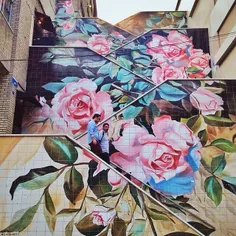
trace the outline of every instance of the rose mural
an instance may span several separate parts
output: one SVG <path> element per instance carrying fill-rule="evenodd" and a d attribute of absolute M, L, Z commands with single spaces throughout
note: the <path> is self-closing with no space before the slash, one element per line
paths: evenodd
<path fill-rule="evenodd" d="M 168 79 L 199 78 L 205 78 L 209 76 L 211 71 L 210 66 L 209 45 L 207 33 L 204 29 L 187 29 L 185 30 L 152 30 L 137 38 L 126 45 L 118 49 L 109 55 L 117 60 L 120 64 L 142 76 L 150 78 L 154 83 L 159 84 Z M 198 39 L 201 35 L 205 35 L 205 40 L 201 43 Z"/>
<path fill-rule="evenodd" d="M 109 120 L 112 140 L 110 148 L 110 161 L 123 171 L 135 184 L 140 180 L 139 186 L 147 186 L 152 189 L 151 193 L 165 205 L 166 197 L 179 205 L 188 208 L 202 219 L 212 225 L 217 220 L 221 226 L 216 226 L 218 232 L 229 232 L 229 229 L 214 209 L 218 209 L 218 205 L 222 207 L 225 201 L 233 203 L 232 199 L 235 194 L 235 179 L 233 157 L 236 151 L 234 138 L 236 124 L 234 110 L 232 109 L 234 93 L 232 89 L 235 85 L 235 81 L 193 80 L 189 79 L 176 81 L 170 80 L 156 87 L 156 92 L 149 105 L 140 106 L 142 98 L 132 103 L 120 113 L 125 118 L 118 122 L 114 118 Z M 120 178 L 112 177 L 110 183 L 115 186 L 122 184 Z M 169 202 L 166 207 L 174 207 Z M 208 234 L 212 233 L 211 229 L 207 229 Z M 113 137 L 113 130 L 117 131 Z M 227 208 L 224 213 L 231 210 Z M 77 140 L 82 143 L 82 138 Z M 202 211 L 206 214 L 198 213 Z"/>
<path fill-rule="evenodd" d="M 21 159 L 17 160 L 18 169 L 14 169 L 15 176 L 13 181 L 10 168 L 5 168 L 5 176 L 0 183 L 1 187 L 4 186 L 4 190 L 0 192 L 1 203 L 5 206 L 0 215 L 1 223 L 0 233 L 5 234 L 9 234 L 32 235 L 41 232 L 45 235 L 119 235 L 156 234 L 161 231 L 161 235 L 167 235 L 173 233 L 198 235 L 198 232 L 188 224 L 177 217 L 167 210 L 154 199 L 150 197 L 135 186 L 116 173 L 103 163 L 105 168 L 99 168 L 102 163 L 89 153 L 73 141 L 65 137 L 48 136 L 46 137 L 18 137 L 18 143 L 15 137 L 0 137 L 0 150 L 6 148 L 3 144 L 7 142 L 10 146 L 14 144 L 21 154 Z M 109 178 L 114 180 L 115 176 L 121 178 L 123 184 L 114 186 L 109 184 Z M 10 150 L 6 156 L 1 166 L 10 161 L 14 151 Z M 46 166 L 40 166 L 41 161 L 48 164 Z M 10 212 L 12 217 L 6 217 Z M 40 229 L 38 228 L 40 218 Z M 168 224 L 168 229 L 164 226 Z M 29 168 L 29 171 L 24 171 Z"/>
<path fill-rule="evenodd" d="M 169 195 L 174 195 L 176 196 L 191 193 L 195 185 L 194 174 L 199 168 L 201 158 L 200 153 L 201 144 L 198 137 L 196 137 L 190 129 L 183 123 L 171 120 L 170 116 L 165 115 L 158 118 L 156 118 L 152 127 L 154 135 L 150 134 L 145 130 L 136 125 L 131 125 L 125 126 L 122 137 L 113 142 L 114 147 L 120 152 L 112 154 L 111 161 L 118 165 L 127 172 L 143 182 L 149 183 L 155 189 L 163 192 Z"/>
<path fill-rule="evenodd" d="M 98 18 L 80 18 L 74 11 L 72 1 L 65 1 L 61 3 L 57 3 L 57 13 L 54 22 L 57 34 L 57 38 L 56 45 L 60 46 L 71 47 L 88 47 L 101 55 L 106 55 L 117 48 L 125 44 L 133 38 L 133 35 L 129 33 Z"/>
<path fill-rule="evenodd" d="M 153 83 L 146 81 L 105 58 L 87 48 L 32 48 L 30 59 L 27 89 L 38 100 L 42 107 L 33 107 L 27 104 L 25 107 L 25 111 L 23 119 L 22 130 L 23 133 L 39 133 L 43 132 L 54 133 L 66 133 L 70 135 L 79 135 L 86 131 L 88 122 L 96 112 L 101 114 L 102 120 L 107 118 L 120 109 L 154 87 Z M 96 50 L 106 50 L 107 47 L 95 44 Z M 143 101 L 143 105 L 149 104 L 151 97 Z M 39 82 L 35 87 L 35 81 Z"/>

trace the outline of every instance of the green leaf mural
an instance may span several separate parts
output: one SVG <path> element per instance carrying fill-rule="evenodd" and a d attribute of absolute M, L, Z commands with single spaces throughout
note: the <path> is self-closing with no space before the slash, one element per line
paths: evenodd
<path fill-rule="evenodd" d="M 112 231 L 112 235 L 117 236 L 126 236 L 126 231 L 127 229 L 125 221 L 123 221 L 123 220 L 119 218 L 115 218 L 114 223 L 113 221 Z"/>
<path fill-rule="evenodd" d="M 54 204 L 50 194 L 48 190 L 49 189 L 46 189 L 44 197 L 44 215 L 49 229 L 51 233 L 53 233 L 55 228 L 56 220 L 56 212 Z"/>
<path fill-rule="evenodd" d="M 46 137 L 44 141 L 44 145 L 45 149 L 52 160 L 61 164 L 73 164 L 78 158 L 78 153 L 76 149 L 71 143 L 71 142 L 64 138 L 60 138 Z"/>
<path fill-rule="evenodd" d="M 83 178 L 81 174 L 76 170 L 74 166 L 73 166 L 66 172 L 64 180 L 64 189 L 66 197 L 70 200 L 71 203 L 75 204 L 76 202 L 77 197 L 79 196 L 84 187 Z"/>
<path fill-rule="evenodd" d="M 206 124 L 213 126 L 226 127 L 230 127 L 234 125 L 235 123 L 236 125 L 236 123 L 231 120 L 230 119 L 221 117 L 208 115 L 209 116 L 203 116 L 204 120 L 205 120 Z"/>
<path fill-rule="evenodd" d="M 145 230 L 146 220 L 142 219 L 138 219 L 134 220 L 132 227 L 128 235 L 129 236 L 143 236 L 145 234 Z"/>
<path fill-rule="evenodd" d="M 1 232 L 20 232 L 27 228 L 31 223 L 39 207 L 40 201 L 37 204 L 27 209 L 24 209 L 17 212 L 15 214 L 13 217 L 11 224 L 6 228 L 0 231 Z"/>
<path fill-rule="evenodd" d="M 214 176 L 211 176 L 206 179 L 204 183 L 205 190 L 207 194 L 207 195 L 215 204 L 217 206 L 221 203 L 222 199 L 222 187 L 220 183 L 218 181 Z"/>
<path fill-rule="evenodd" d="M 225 153 L 222 154 L 218 156 L 213 158 L 211 163 L 211 167 L 212 173 L 217 174 L 221 174 L 225 167 L 226 166 Z"/>
<path fill-rule="evenodd" d="M 219 139 L 217 139 L 212 142 L 211 145 L 217 147 L 217 148 L 226 152 L 232 153 L 236 152 L 236 145 L 232 142 L 228 140 L 221 138 Z"/>
<path fill-rule="evenodd" d="M 106 227 L 102 225 L 97 225 L 93 223 L 93 218 L 92 214 L 85 216 L 82 220 L 77 223 L 75 223 L 75 225 L 77 229 L 81 234 L 89 236 L 94 236 L 100 233 L 100 232 Z"/>
<path fill-rule="evenodd" d="M 47 186 L 56 180 L 58 173 L 59 170 L 56 168 L 52 166 L 48 166 L 48 167 L 39 168 L 30 170 L 28 174 L 23 176 L 18 177 L 12 184 L 12 185 L 10 189 L 10 193 L 13 200 L 14 194 L 17 188 L 24 188 L 30 190 L 40 189 L 45 187 Z"/>

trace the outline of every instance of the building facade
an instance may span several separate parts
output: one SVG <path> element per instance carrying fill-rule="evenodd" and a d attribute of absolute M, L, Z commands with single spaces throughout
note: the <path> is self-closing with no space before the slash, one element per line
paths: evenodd
<path fill-rule="evenodd" d="M 230 78 L 235 77 L 236 73 L 236 68 L 234 64 L 236 57 L 236 16 L 236 0 L 210 0 L 206 1 L 202 0 L 196 0 L 194 6 L 192 10 L 189 14 L 188 21 L 189 27 L 203 27 L 209 29 L 211 56 L 213 67 L 213 76 L 219 78 L 226 77 Z"/>
<path fill-rule="evenodd" d="M 24 1 L 18 0 L 14 1 L 8 0 L 0 1 L 1 10 L 0 11 L 0 87 L 0 133 L 12 133 L 13 124 L 15 108 L 16 92 L 16 83 L 14 87 L 12 78 L 14 77 L 18 83 L 18 90 L 24 91 L 26 87 L 26 81 L 29 49 L 29 45 L 31 44 L 32 27 L 34 22 L 34 15 L 35 11 L 50 15 L 53 19 L 55 10 L 55 5 L 54 0 L 46 1 L 32 0 L 34 1 Z"/>

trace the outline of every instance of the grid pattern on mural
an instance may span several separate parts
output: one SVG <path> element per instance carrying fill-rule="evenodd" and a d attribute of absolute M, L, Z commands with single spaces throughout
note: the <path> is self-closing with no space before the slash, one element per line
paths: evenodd
<path fill-rule="evenodd" d="M 108 121 L 110 125 L 110 131 L 109 135 L 112 141 L 109 148 L 110 152 L 110 161 L 127 173 L 148 185 L 158 193 L 162 193 L 179 205 L 191 211 L 217 229 L 216 233 L 233 232 L 235 221 L 235 207 L 226 207 L 234 204 L 236 177 L 234 172 L 236 147 L 235 142 L 235 130 L 236 124 L 235 111 L 236 107 L 235 100 L 235 80 L 215 81 L 181 80 L 179 81 L 168 81 L 161 85 L 154 91 L 147 95 L 153 98 L 148 106 L 140 106 L 140 101 L 132 103 L 126 109 L 122 111 L 123 119 L 118 119 L 119 115 Z M 214 232 L 209 226 L 204 229 L 209 233 Z M 78 141 L 87 146 L 84 137 Z M 157 198 L 165 204 L 165 198 Z M 194 223 L 200 231 L 203 227 Z M 177 210 L 180 215 L 182 210 Z M 167 206 L 173 207 L 167 202 Z"/>
<path fill-rule="evenodd" d="M 87 48 L 31 48 L 29 62 L 27 85 L 28 94 L 37 98 L 42 107 L 38 107 L 25 105 L 25 110 L 23 122 L 22 132 L 27 133 L 60 133 L 65 132 L 69 134 L 79 134 L 86 131 L 87 124 L 96 111 L 102 115 L 102 119 L 109 117 L 115 112 L 144 94 L 155 86 L 151 82 L 143 80 L 138 76 L 107 59 L 101 56 Z M 142 100 L 143 105 L 148 104 L 149 100 Z"/>
<path fill-rule="evenodd" d="M 53 234 L 60 235 L 154 235 L 171 235 L 172 232 L 185 233 L 199 235 L 187 225 L 169 212 L 120 176 L 103 164 L 96 161 L 93 156 L 64 137 L 0 137 L 1 155 L 1 177 L 0 188 L 1 204 L 0 227 L 1 233 L 22 233 L 19 235 L 49 235 Z"/>

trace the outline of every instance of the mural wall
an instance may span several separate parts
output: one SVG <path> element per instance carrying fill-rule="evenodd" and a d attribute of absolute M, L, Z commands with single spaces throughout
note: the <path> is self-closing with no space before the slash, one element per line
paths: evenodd
<path fill-rule="evenodd" d="M 152 29 L 167 28 L 187 28 L 187 16 L 186 18 L 187 13 L 183 11 L 175 11 L 177 12 L 171 11 L 160 12 L 156 11 L 158 12 L 140 12 L 134 15 L 127 18 L 116 24 L 116 26 L 117 26 L 133 34 L 138 36 Z"/>
<path fill-rule="evenodd" d="M 155 89 L 153 99 L 148 106 L 140 106 L 140 101 L 132 103 L 129 107 L 122 111 L 123 118 L 111 119 L 109 135 L 111 140 L 110 147 L 110 161 L 118 166 L 123 170 L 149 186 L 155 191 L 162 194 L 195 214 L 203 220 L 216 228 L 216 232 L 211 235 L 235 235 L 235 213 L 234 209 L 236 189 L 235 161 L 236 149 L 235 139 L 236 129 L 236 113 L 235 92 L 236 82 L 232 80 L 215 81 L 211 80 L 181 80 L 165 82 Z M 206 235 L 210 235 L 214 230 L 205 227 Z M 158 201 L 165 202 L 160 196 Z M 199 230 L 203 228 L 194 224 Z M 79 142 L 84 142 L 82 138 Z"/>
<path fill-rule="evenodd" d="M 176 235 L 200 235 L 151 198 L 101 163 L 97 162 L 93 157 L 65 137 L 51 137 L 0 137 L 0 164 L 1 174 L 0 185 L 1 189 L 0 194 L 1 200 L 0 209 L 0 234 L 37 235 L 107 235 L 163 235 L 167 236 Z"/>
<path fill-rule="evenodd" d="M 29 104 L 25 104 L 25 109 L 22 128 L 22 133 L 66 133 L 71 135 L 80 134 L 86 131 L 87 124 L 95 112 L 99 112 L 104 119 L 110 116 L 117 111 L 137 98 L 141 96 L 154 87 L 153 83 L 144 80 L 109 60 L 101 56 L 87 48 L 40 48 L 32 47 L 30 51 L 29 65 L 28 69 L 27 88 L 28 96 L 36 97 L 42 107 L 38 108 Z M 148 106 L 149 99 L 141 101 Z"/>
<path fill-rule="evenodd" d="M 57 39 L 56 45 L 66 47 L 88 47 L 100 54 L 105 55 L 119 47 L 125 44 L 135 37 L 131 34 L 98 18 L 79 18 L 74 11 L 72 4 L 72 1 L 64 1 L 57 5 L 57 12 L 54 23 L 55 27 L 56 27 Z"/>
<path fill-rule="evenodd" d="M 208 30 L 206 29 L 168 30 L 159 29 L 161 30 L 152 30 L 137 38 L 126 45 L 118 49 L 108 56 L 110 56 L 118 61 L 117 62 L 141 76 L 150 77 L 155 84 L 159 84 L 169 78 L 171 79 L 188 78 L 203 78 L 211 76 L 209 49 L 209 45 Z"/>

